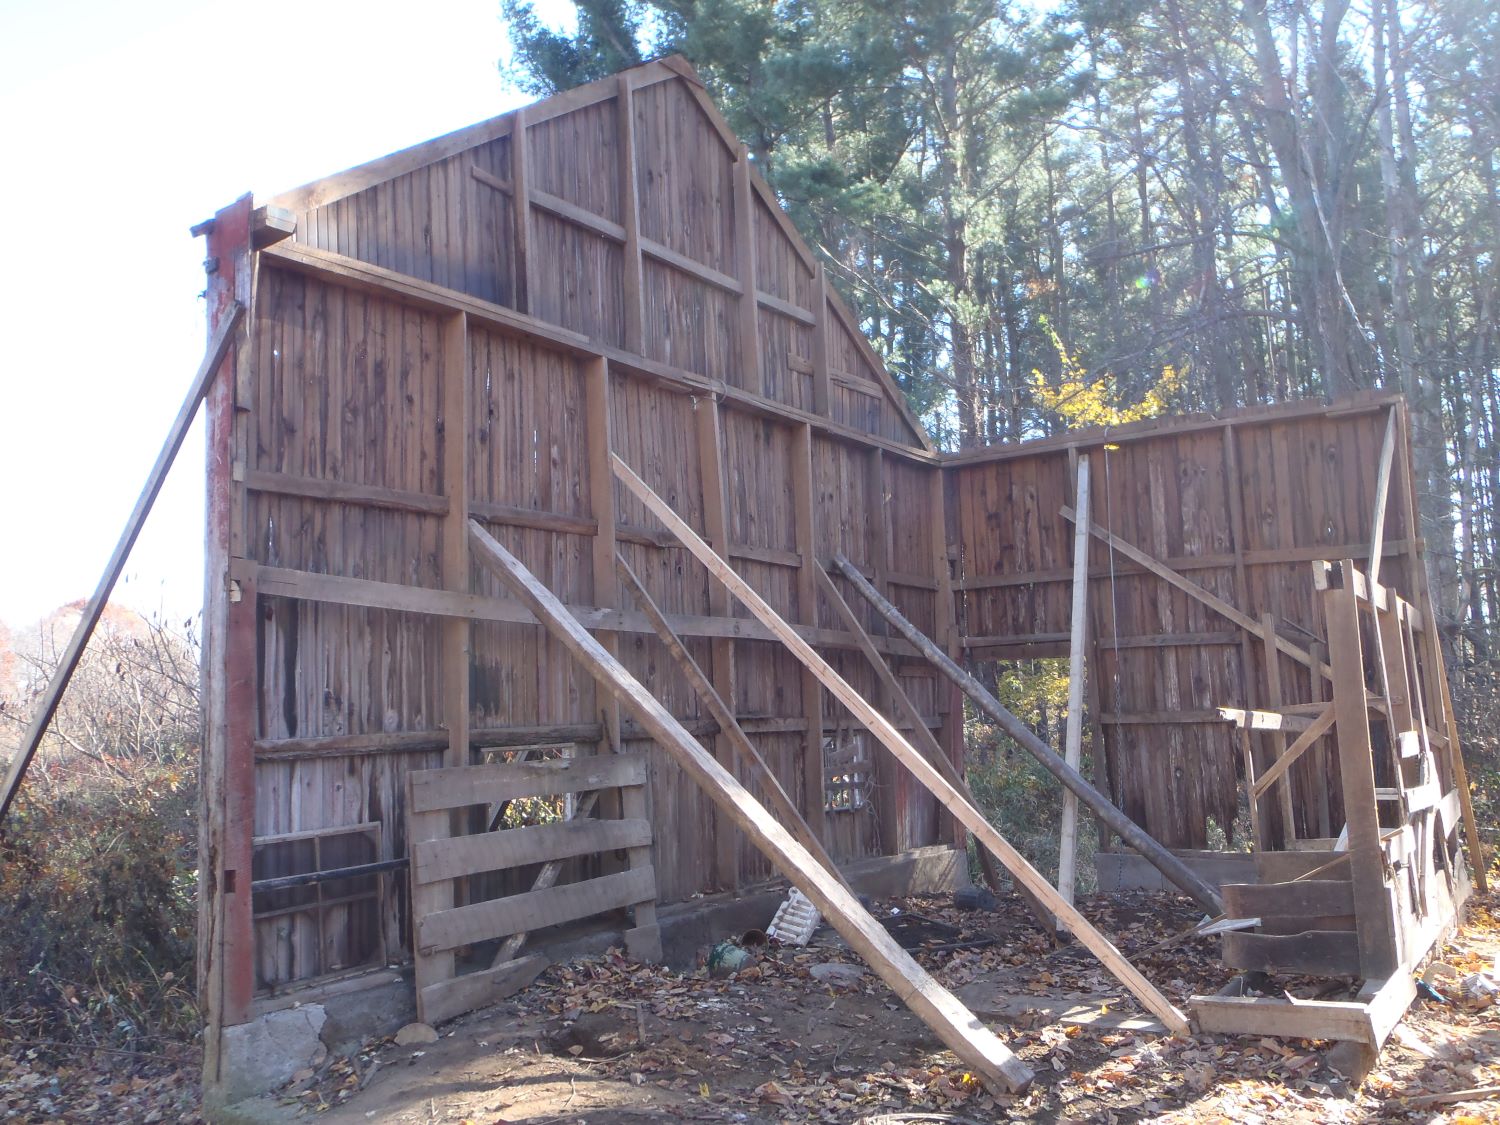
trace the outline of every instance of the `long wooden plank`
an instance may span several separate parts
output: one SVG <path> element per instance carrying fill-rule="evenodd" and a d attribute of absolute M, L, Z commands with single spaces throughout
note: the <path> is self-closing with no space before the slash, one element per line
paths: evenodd
<path fill-rule="evenodd" d="M 414 943 L 422 953 L 438 952 L 519 932 L 529 932 L 610 911 L 653 898 L 655 889 L 654 871 L 648 867 L 630 869 L 594 879 L 453 908 L 417 917 Z"/>
<path fill-rule="evenodd" d="M 434 983 L 422 989 L 418 996 L 420 1018 L 431 1026 L 473 1010 L 490 1005 L 525 988 L 552 963 L 545 955 L 534 954 L 518 960 L 509 960 L 493 967 Z"/>
<path fill-rule="evenodd" d="M 440 616 L 468 617 L 475 620 L 535 625 L 535 618 L 524 606 L 512 601 L 453 591 L 263 566 L 248 571 L 261 585 L 262 595 L 387 609 Z M 757 621 L 736 617 L 671 614 L 667 618 L 678 635 L 765 641 L 775 640 L 774 635 Z M 587 628 L 636 633 L 653 632 L 643 614 L 590 606 L 569 606 L 569 612 Z M 798 631 L 812 643 L 835 648 L 856 648 L 854 640 L 843 631 L 797 626 Z M 881 638 L 876 642 L 883 650 L 899 655 L 915 655 L 913 648 L 896 639 Z"/>
<path fill-rule="evenodd" d="M 44 691 L 39 704 L 9 764 L 0 798 L 0 824 L 4 821 L 27 770 L 53 718 L 127 560 L 171 468 L 203 400 L 232 347 L 244 313 L 244 307 L 236 302 L 229 315 L 223 318 L 194 377 L 100 579 Z"/>
<path fill-rule="evenodd" d="M 1235 723 L 1238 727 L 1255 731 L 1294 731 L 1301 732 L 1307 730 L 1312 724 L 1313 720 L 1302 716 L 1275 711 L 1220 707 L 1217 714 L 1224 720 Z"/>
<path fill-rule="evenodd" d="M 1227 911 L 1231 917 L 1252 917 L 1268 915 L 1334 915 L 1353 914 L 1356 908 L 1351 883 L 1343 880 L 1309 880 L 1281 883 L 1225 884 L 1223 888 Z"/>
<path fill-rule="evenodd" d="M 791 833 L 848 891 L 855 893 L 819 839 L 813 832 L 776 776 L 739 724 L 733 712 L 677 635 L 672 630 L 666 618 L 625 560 L 617 555 L 616 563 L 620 577 L 656 630 L 657 635 L 719 726 L 720 732 L 735 753 L 739 763 L 759 786 L 774 810 Z"/>
<path fill-rule="evenodd" d="M 517 956 L 529 937 L 526 932 L 510 935 L 498 948 L 492 961 L 492 968 L 496 968 Z M 543 864 L 532 885 L 532 890 L 541 890 L 554 886 L 562 873 L 563 867 L 561 860 L 552 860 Z M 583 795 L 572 810 L 569 820 L 581 822 L 591 815 L 598 802 L 600 791 L 594 791 Z"/>
<path fill-rule="evenodd" d="M 499 803 L 508 800 L 645 784 L 647 776 L 646 759 L 641 755 L 602 754 L 528 762 L 498 763 L 482 766 L 414 770 L 412 786 L 413 804 L 409 811 L 415 813 Z"/>
<path fill-rule="evenodd" d="M 451 505 L 447 496 L 365 485 L 326 478 L 307 477 L 251 469 L 245 476 L 244 483 L 249 490 L 262 493 L 309 498 L 419 514 L 446 515 Z"/>
<path fill-rule="evenodd" d="M 868 728 L 926 788 L 934 794 L 1016 878 L 1030 888 L 1142 1003 L 1174 1030 L 1187 1031 L 1186 1019 L 1121 953 L 1070 904 L 1063 902 L 1045 878 L 908 742 L 902 734 L 824 661 L 756 592 L 617 456 L 614 463 L 616 475 L 761 622 L 777 634 L 786 646 L 854 716 Z M 844 573 L 861 588 L 870 585 L 852 566 Z M 1209 894 L 1217 907 L 1217 895 Z"/>
<path fill-rule="evenodd" d="M 945 753 L 918 710 L 874 644 L 872 639 L 827 573 L 819 566 L 816 571 L 821 593 L 852 634 L 894 705 L 912 731 L 912 742 L 967 801 L 977 808 L 977 803 L 958 769 Z M 1056 919 L 1019 881 L 1015 885 L 1040 925 L 1055 935 Z M 984 847 L 976 849 L 984 879 L 997 894 L 1003 893 L 1004 885 L 994 858 Z"/>
<path fill-rule="evenodd" d="M 1333 1039 L 1372 1043 L 1374 1039 L 1370 1010 L 1366 1004 L 1346 1001 L 1293 1001 L 1280 998 L 1260 997 L 1194 996 L 1189 1003 L 1200 1032 L 1220 1034 L 1268 1035 L 1286 1038 Z"/>
<path fill-rule="evenodd" d="M 1302 933 L 1289 935 L 1234 932 L 1224 934 L 1222 958 L 1225 964 L 1238 968 L 1273 973 L 1304 973 L 1323 976 L 1360 976 L 1361 957 L 1357 934 L 1342 930 L 1309 930 Z"/>
<path fill-rule="evenodd" d="M 1087 528 L 1090 509 L 1090 464 L 1087 456 L 1078 458 L 1075 486 L 1075 506 L 1082 518 L 1075 522 L 1074 551 L 1074 570 L 1070 627 L 1068 706 L 1065 736 L 1064 761 L 1076 772 L 1081 764 L 1086 649 L 1088 629 L 1088 562 L 1090 539 Z M 1077 795 L 1069 788 L 1063 787 L 1058 867 L 1058 893 L 1069 902 L 1073 902 L 1075 893 L 1078 803 Z"/>
<path fill-rule="evenodd" d="M 991 693 L 911 624 L 900 612 L 877 592 L 841 554 L 834 563 L 864 597 L 934 665 L 960 687 L 976 705 L 1063 784 L 1073 789 L 1097 816 L 1127 844 L 1160 871 L 1166 879 L 1193 897 L 1204 909 L 1215 915 L 1222 913 L 1222 902 L 1218 892 L 1136 824 L 995 699 Z"/>
<path fill-rule="evenodd" d="M 1090 532 L 1117 551 L 1252 634 L 1259 635 L 1260 625 L 1250 616 L 1199 585 L 1185 578 L 1154 557 L 1115 535 L 1108 530 L 1089 521 Z M 1275 639 L 1276 648 L 1305 666 L 1316 669 L 1331 679 L 1331 670 L 1328 665 L 1315 661 L 1308 651 L 1277 635 Z M 1076 518 L 1072 507 L 1062 507 L 1062 517 L 1072 523 Z"/>
<path fill-rule="evenodd" d="M 1327 733 L 1334 726 L 1335 714 L 1333 704 L 1328 704 L 1322 712 L 1254 783 L 1252 794 L 1258 798 L 1285 773 L 1299 759 L 1301 755 Z"/>
<path fill-rule="evenodd" d="M 648 846 L 652 839 L 651 824 L 644 820 L 575 819 L 557 823 L 502 829 L 416 844 L 412 853 L 412 877 L 415 882 L 427 883 L 626 848 Z"/>
<path fill-rule="evenodd" d="M 877 921 L 754 798 L 737 779 L 700 746 L 650 692 L 570 616 L 553 594 L 478 524 L 470 524 L 476 555 L 504 579 L 601 685 L 635 713 L 660 744 L 766 856 L 799 888 L 896 994 L 984 1081 L 1008 1090 L 1020 1090 L 1031 1082 L 1033 1072 L 909 956 Z"/>

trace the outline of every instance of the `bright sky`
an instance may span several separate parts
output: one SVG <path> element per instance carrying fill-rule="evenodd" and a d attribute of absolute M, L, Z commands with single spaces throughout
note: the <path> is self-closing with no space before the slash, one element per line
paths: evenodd
<path fill-rule="evenodd" d="M 527 99 L 503 87 L 496 65 L 507 45 L 497 0 L 266 0 L 253 4 L 203 0 L 0 0 L 0 212 L 5 228 L 0 268 L 0 622 L 26 626 L 59 605 L 91 594 L 205 349 L 203 243 L 188 228 L 249 189 L 261 198 L 510 109 Z M 144 611 L 162 608 L 178 619 L 199 611 L 202 598 L 203 449 L 200 424 L 184 448 L 114 598 Z"/>

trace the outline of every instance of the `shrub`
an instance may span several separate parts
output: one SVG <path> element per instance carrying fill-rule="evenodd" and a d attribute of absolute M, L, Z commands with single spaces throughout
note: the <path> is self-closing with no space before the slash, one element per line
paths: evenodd
<path fill-rule="evenodd" d="M 7 1032 L 133 1047 L 193 1034 L 198 1020 L 193 995 L 196 920 L 197 652 L 191 635 L 112 610 L 91 643 L 0 835 L 0 1006 Z M 29 672 L 21 684 L 21 699 L 7 701 L 3 710 L 15 735 L 53 670 L 56 649 L 45 627 L 20 654 Z"/>

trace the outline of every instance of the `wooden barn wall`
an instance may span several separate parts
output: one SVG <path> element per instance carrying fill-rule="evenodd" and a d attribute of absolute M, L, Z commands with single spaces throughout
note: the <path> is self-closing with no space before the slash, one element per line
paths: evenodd
<path fill-rule="evenodd" d="M 323 254 L 299 259 L 277 249 L 256 259 L 248 367 L 236 392 L 242 438 L 235 466 L 235 564 L 257 584 L 254 834 L 262 850 L 255 879 L 297 872 L 307 863 L 294 846 L 267 850 L 267 841 L 367 829 L 374 850 L 353 862 L 403 858 L 405 773 L 453 762 L 448 733 L 468 723 L 470 761 L 507 746 L 558 741 L 605 753 L 605 705 L 591 679 L 543 629 L 508 609 L 455 618 L 439 599 L 471 593 L 514 607 L 506 587 L 453 546 L 452 523 L 473 515 L 571 607 L 636 610 L 595 547 L 605 529 L 664 612 L 710 623 L 684 641 L 721 687 L 779 780 L 840 859 L 895 852 L 944 840 L 935 801 L 869 739 L 867 799 L 850 811 L 825 810 L 823 744 L 850 728 L 850 719 L 778 643 L 755 639 L 742 611 L 618 482 L 596 480 L 602 448 L 616 451 L 793 622 L 830 631 L 843 626 L 816 594 L 811 567 L 842 550 L 926 628 L 944 627 L 938 597 L 947 577 L 932 499 L 938 470 L 803 246 L 795 242 L 689 84 L 674 78 L 630 91 L 628 129 L 617 94 L 528 119 L 520 160 L 509 131 L 350 191 L 303 192 L 294 243 Z M 405 875 L 384 881 L 388 893 L 315 911 L 289 907 L 255 923 L 256 987 L 265 991 L 410 951 Z M 669 902 L 767 877 L 772 870 L 666 755 L 641 739 L 626 715 L 620 749 L 648 751 L 658 897 Z M 607 635 L 623 663 L 729 766 L 728 751 L 662 644 L 638 624 Z M 925 669 L 903 659 L 897 673 L 935 726 L 948 704 Z M 875 696 L 876 678 L 855 650 L 834 646 L 823 651 L 862 690 Z M 583 335 L 587 348 L 504 321 L 505 308 Z M 481 897 L 520 890 L 533 870 L 475 885 Z M 705 381 L 752 392 L 743 400 L 703 393 Z M 466 645 L 468 681 L 451 654 Z M 624 351 L 638 332 L 640 363 Z M 353 260 L 391 273 L 360 274 Z"/>
<path fill-rule="evenodd" d="M 949 521 L 959 545 L 958 613 L 965 644 L 973 660 L 1067 656 L 1071 620 L 1073 529 L 1060 510 L 1072 505 L 1077 454 L 1091 458 L 1092 521 L 1256 619 L 1272 614 L 1279 634 L 1302 647 L 1325 635 L 1310 565 L 1313 560 L 1351 558 L 1362 566 L 1369 553 L 1380 460 L 1391 406 L 1335 411 L 1309 410 L 1209 424 L 1163 425 L 1143 432 L 1061 441 L 957 460 L 948 470 Z M 1273 709 L 1264 642 L 1091 536 L 1088 637 L 1096 739 L 1101 738 L 1109 791 L 1125 811 L 1158 839 L 1174 847 L 1207 848 L 1210 822 L 1231 834 L 1241 803 L 1243 764 L 1238 732 L 1214 710 L 1222 706 Z M 1342 822 L 1336 759 L 1325 739 L 1293 768 L 1293 792 L 1310 796 L 1294 809 L 1298 838 L 1335 836 Z M 1393 472 L 1381 580 L 1408 593 L 1415 549 L 1402 496 L 1411 481 L 1404 441 L 1399 443 Z M 1330 698 L 1305 666 L 1283 654 L 1277 656 L 1283 706 Z M 1268 736 L 1255 735 L 1259 769 L 1270 763 Z M 1262 816 L 1280 818 L 1274 802 L 1261 802 Z"/>

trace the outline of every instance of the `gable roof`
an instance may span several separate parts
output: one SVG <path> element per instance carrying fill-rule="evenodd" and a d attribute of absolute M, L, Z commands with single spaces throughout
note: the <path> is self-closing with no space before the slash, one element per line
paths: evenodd
<path fill-rule="evenodd" d="M 931 453 L 936 449 L 849 309 L 825 281 L 819 259 L 805 243 L 688 62 L 676 56 L 659 59 L 273 196 L 264 203 L 293 213 L 298 241 L 465 292 L 698 374 L 723 377 L 714 367 L 742 368 L 742 388 Z M 645 316 L 621 304 L 641 303 L 643 287 L 655 298 Z M 722 334 L 719 344 L 689 341 L 695 334 Z M 753 273 L 754 303 L 739 301 Z"/>

